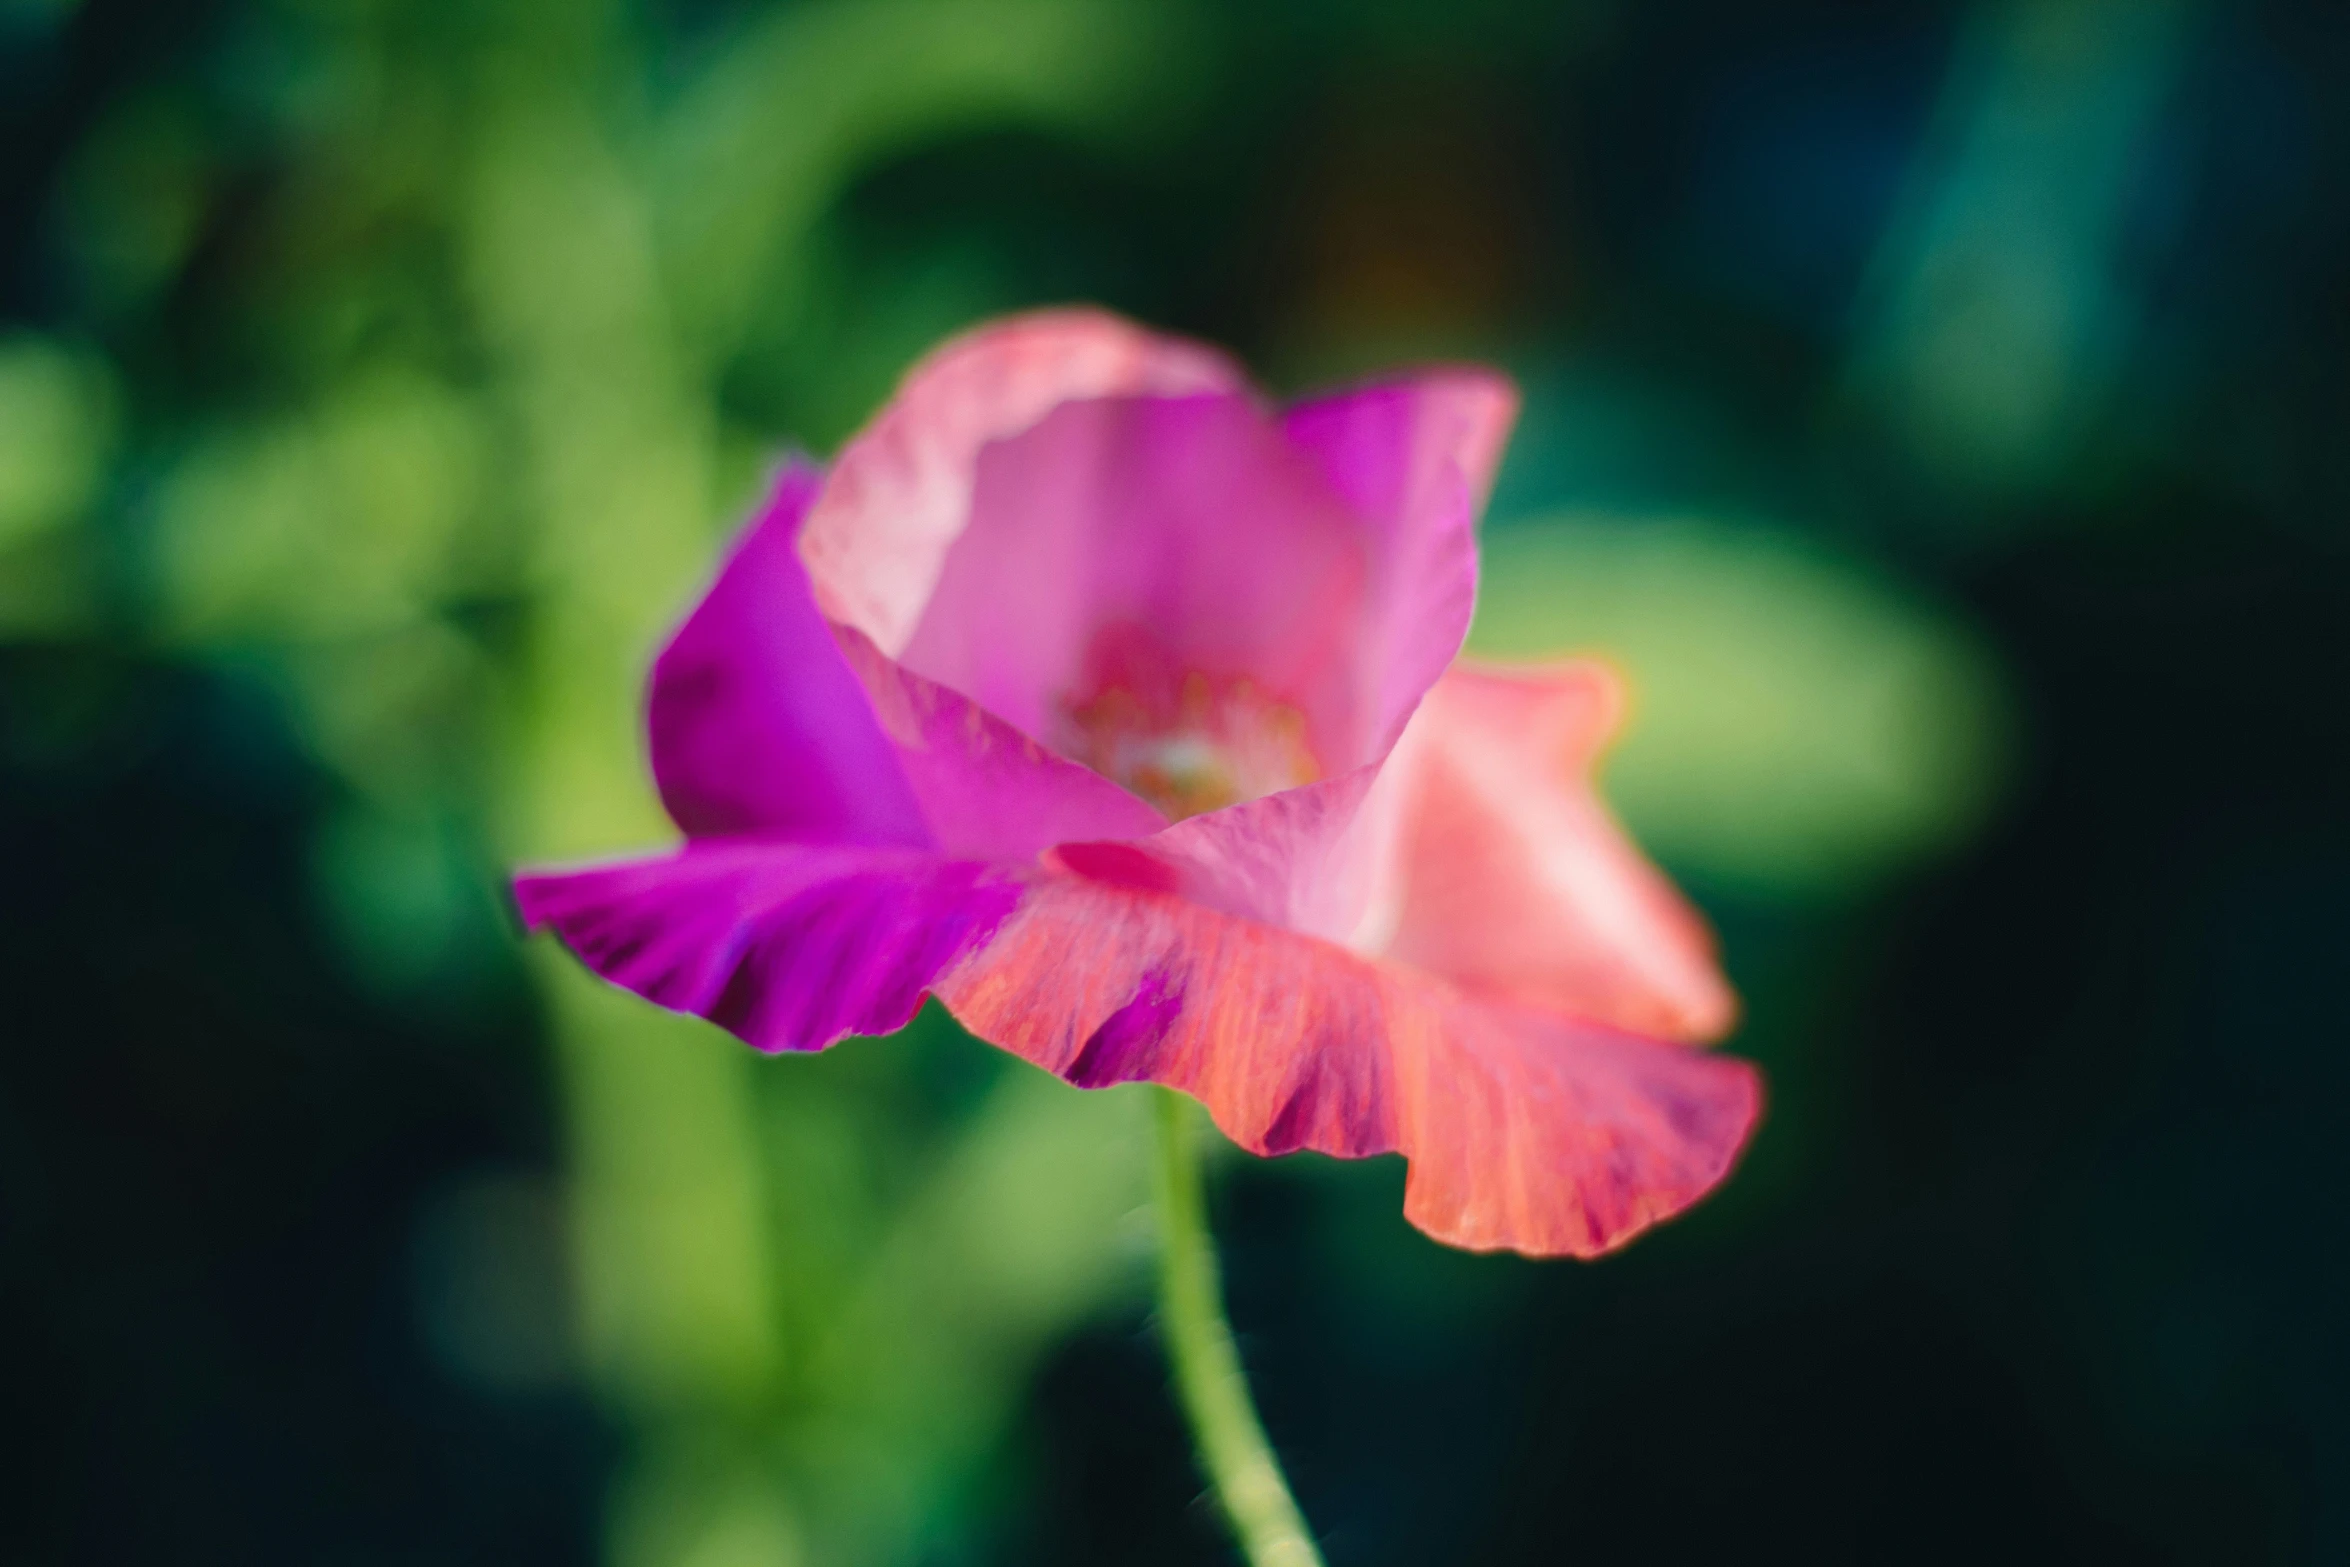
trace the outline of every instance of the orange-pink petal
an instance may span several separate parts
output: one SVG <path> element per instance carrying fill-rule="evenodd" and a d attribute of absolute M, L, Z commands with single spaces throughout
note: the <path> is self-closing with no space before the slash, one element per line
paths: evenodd
<path fill-rule="evenodd" d="M 1577 662 L 1519 670 L 1457 664 L 1425 699 L 1396 762 L 1411 769 L 1410 796 L 1400 841 L 1402 904 L 1387 955 L 1447 978 L 1469 991 L 1677 1039 L 1712 1039 L 1728 1030 L 1737 1004 L 1715 961 L 1714 940 L 1703 919 L 1630 841 L 1592 788 L 1591 768 L 1624 708 L 1619 680 L 1602 664 Z"/>
<path fill-rule="evenodd" d="M 932 988 L 972 1032 L 1084 1087 L 1148 1079 L 1194 1094 L 1235 1142 L 1264 1155 L 1308 1148 L 1345 1157 L 1400 1150 L 1411 1161 L 1406 1216 L 1447 1244 L 1549 1255 L 1596 1256 L 1697 1200 L 1727 1173 L 1760 1113 L 1760 1079 L 1748 1063 L 1574 1019 L 1478 1001 L 1435 979 L 1163 894 L 1056 876 L 1032 886 L 987 942 L 948 967 Z"/>

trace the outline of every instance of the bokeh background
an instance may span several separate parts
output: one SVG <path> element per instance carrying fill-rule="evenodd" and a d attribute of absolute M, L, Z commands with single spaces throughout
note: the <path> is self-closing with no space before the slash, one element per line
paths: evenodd
<path fill-rule="evenodd" d="M 1806 1561 L 2350 1561 L 2350 1276 L 2342 1120 L 2350 1076 L 2350 12 L 2311 0 L 1658 1 L 1124 0 L 0 0 L 0 1342 L 8 1390 L 0 1554 L 17 1563 L 1171 1564 L 1230 1560 L 1189 1464 L 1147 1313 L 1150 1230 L 1134 1091 L 1078 1094 L 925 1018 L 903 1036 L 779 1062 L 598 988 L 513 928 L 501 867 L 660 842 L 634 717 L 640 669 L 785 445 L 830 451 L 929 342 L 993 311 L 1086 298 L 1233 345 L 1285 392 L 1419 358 L 1486 358 L 1521 378 L 1527 411 L 1490 514 L 1480 648 L 1606 651 L 1639 694 L 1608 785 L 1626 819 L 1717 919 L 1774 1110 L 1742 1173 L 1693 1215 L 1589 1267 L 1446 1253 L 1403 1225 L 1397 1162 L 1224 1161 L 1216 1190 L 1234 1312 L 1272 1429 L 1335 1564 Z"/>

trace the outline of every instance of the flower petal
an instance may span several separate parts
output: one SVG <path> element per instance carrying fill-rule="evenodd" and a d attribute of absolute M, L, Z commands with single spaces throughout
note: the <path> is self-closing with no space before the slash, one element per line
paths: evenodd
<path fill-rule="evenodd" d="M 814 602 L 793 541 L 822 477 L 812 466 L 794 461 L 780 475 L 770 499 L 735 547 L 711 589 L 658 658 L 649 684 L 648 719 L 652 768 L 665 806 L 688 836 L 775 832 L 872 844 L 927 845 L 932 839 L 889 744 Z"/>
<path fill-rule="evenodd" d="M 709 1018 L 763 1051 L 818 1051 L 850 1033 L 883 1034 L 907 1025 L 936 975 L 988 938 L 1017 903 L 1021 884 L 1002 870 L 915 852 L 765 840 L 696 843 L 665 856 L 589 869 L 525 874 L 515 884 L 527 927 L 554 929 L 593 972 L 666 1008 Z"/>
<path fill-rule="evenodd" d="M 1063 842 L 1050 856 L 1056 865 L 1082 877 L 1115 885 L 1170 892 L 1212 909 L 1366 950 L 1386 944 L 1400 892 L 1395 849 L 1403 800 L 1402 779 L 1373 764 L 1327 779 L 1189 818 L 1156 833 L 1127 842 Z"/>
<path fill-rule="evenodd" d="M 908 667 L 965 693 L 1012 724 L 1073 756 L 1087 749 L 1079 708 L 1115 688 L 1144 701 L 1202 679 L 1219 689 L 1241 682 L 1297 712 L 1323 769 L 1336 772 L 1364 760 L 1354 686 L 1363 650 L 1367 550 L 1360 522 L 1270 416 L 1244 395 L 1116 399 L 1066 402 L 1025 432 L 980 455 L 968 526 L 953 544 L 903 658 Z"/>
<path fill-rule="evenodd" d="M 862 684 L 938 846 L 948 855 L 1022 861 L 1069 839 L 1143 837 L 1166 826 L 1158 810 L 1095 772 L 1056 755 L 956 691 L 916 675 L 886 657 L 859 631 L 836 628 L 841 651 Z"/>
<path fill-rule="evenodd" d="M 997 932 L 939 978 L 935 993 L 971 1031 L 1081 1086 L 1150 1079 L 1194 1094 L 1233 1140 L 1262 1155 L 1307 1148 L 1346 1157 L 1401 1150 L 1411 1162 L 1406 1215 L 1438 1239 L 1460 1246 L 1591 1257 L 1694 1202 L 1726 1174 L 1760 1113 L 1760 1081 L 1750 1064 L 1580 1021 L 1478 1002 L 1439 981 L 1168 896 L 1051 876 L 1032 886 Z"/>
<path fill-rule="evenodd" d="M 1393 744 L 1416 705 L 1456 655 L 1468 630 L 1478 572 L 1473 527 L 1487 497 L 1518 408 L 1517 390 L 1505 377 L 1483 369 L 1448 366 L 1303 402 L 1285 414 L 1283 428 L 1294 445 L 1317 462 L 1330 482 L 1372 529 L 1373 619 L 1379 655 L 1368 667 L 1372 684 L 1363 697 L 1374 755 Z"/>
<path fill-rule="evenodd" d="M 1067 838 L 1146 836 L 1166 824 L 1157 811 L 1104 778 L 1052 754 L 962 697 L 897 667 L 856 631 L 830 626 L 817 611 L 792 538 L 818 481 L 811 467 L 795 463 L 782 474 L 769 502 L 725 565 L 712 589 L 656 662 L 648 702 L 653 764 L 664 802 L 689 838 L 778 833 L 806 839 L 932 848 L 972 858 L 1026 859 Z"/>
<path fill-rule="evenodd" d="M 1373 759 L 1355 771 L 1190 818 L 1136 844 L 1064 844 L 1056 856 L 1071 871 L 1116 884 L 1170 890 L 1208 906 L 1368 950 L 1384 945 L 1401 914 L 1397 826 L 1413 768 L 1387 760 L 1417 706 L 1457 653 L 1473 608 L 1476 562 L 1473 527 L 1516 410 L 1515 388 L 1492 372 L 1448 368 L 1309 401 L 1284 416 L 1284 431 L 1351 504 L 1372 541 L 1368 653 L 1361 666 Z"/>
<path fill-rule="evenodd" d="M 1222 354 L 1201 344 L 1154 334 L 1099 309 L 1041 310 L 1004 319 L 951 340 L 914 366 L 887 407 L 841 452 L 799 543 L 827 617 L 861 630 L 893 658 L 903 652 L 939 577 L 947 552 L 969 517 L 979 453 L 988 444 L 1027 429 L 1064 401 L 1127 395 L 1180 395 L 1243 389 L 1246 376 Z"/>
<path fill-rule="evenodd" d="M 654 860 L 519 878 L 516 891 L 531 928 L 552 927 L 596 973 L 665 1007 L 710 1018 L 762 1050 L 818 1050 L 849 1033 L 883 1033 L 909 1022 L 927 988 L 975 1033 L 1085 1088 L 1147 1078 L 1196 1095 L 1235 1142 L 1265 1155 L 1307 1148 L 1347 1157 L 1401 1150 L 1412 1162 L 1406 1216 L 1448 1244 L 1594 1256 L 1697 1200 L 1727 1172 L 1760 1112 L 1760 1082 L 1748 1063 L 1563 1017 L 1479 1001 L 1429 977 L 1164 895 L 902 850 L 742 840 L 698 843 Z"/>
<path fill-rule="evenodd" d="M 1405 1199 L 1405 1217 L 1442 1241 L 1468 1249 L 1590 1256 L 1613 1249 L 1697 1200 L 1727 1175 L 1762 1115 L 1761 1074 L 1743 1060 L 1562 1017 L 1454 1000 L 1418 1051 L 1398 1051 L 1406 1065 L 1399 1093 L 1414 1112 L 1405 1136 L 1414 1161 Z"/>
<path fill-rule="evenodd" d="M 1592 762 L 1616 726 L 1623 704 L 1619 682 L 1606 667 L 1586 661 L 1517 671 L 1456 665 L 1424 700 L 1405 745 L 1413 781 L 1401 841 L 1402 914 L 1385 955 L 1445 977 L 1471 991 L 1678 1039 L 1719 1038 L 1735 1019 L 1736 1000 L 1715 964 L 1713 939 L 1702 918 L 1625 836 L 1589 783 Z"/>

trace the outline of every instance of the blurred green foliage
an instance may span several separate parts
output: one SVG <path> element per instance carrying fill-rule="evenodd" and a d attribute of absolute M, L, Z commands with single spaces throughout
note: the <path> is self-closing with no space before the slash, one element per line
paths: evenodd
<path fill-rule="evenodd" d="M 111 452 L 116 412 L 113 389 L 102 360 L 29 335 L 0 344 L 0 441 L 7 442 L 0 458 L 0 549 L 7 549 L 79 517 L 95 497 Z"/>
<path fill-rule="evenodd" d="M 2016 767 L 2010 672 L 1929 570 L 2030 530 L 2062 497 L 2150 487 L 2179 426 L 2161 377 L 2129 374 L 2149 296 L 2140 167 L 2206 20 L 2187 0 L 2018 0 L 1961 8 L 1918 135 L 1825 135 L 1826 194 L 1769 185 L 1770 222 L 1715 217 L 1631 241 L 1607 231 L 1608 182 L 1649 180 L 1643 147 L 1607 145 L 1570 198 L 1529 172 L 1604 81 L 1634 8 L 960 0 L 619 4 L 612 0 L 253 0 L 215 6 L 76 123 L 37 213 L 48 309 L 0 339 L 0 633 L 27 643 L 111 640 L 236 668 L 273 690 L 340 789 L 308 857 L 325 926 L 358 980 L 400 1007 L 453 1006 L 504 948 L 503 867 L 638 849 L 667 837 L 639 751 L 641 672 L 781 450 L 835 445 L 937 337 L 989 313 L 1077 292 L 1239 338 L 1284 389 L 1409 355 L 1493 357 L 1526 381 L 1529 418 L 1498 495 L 1473 651 L 1511 657 L 1597 651 L 1628 673 L 1635 717 L 1608 770 L 1611 799 L 1661 857 L 1734 903 L 1830 920 L 1979 830 Z M 604 1525 L 614 1567 L 961 1561 L 1001 1491 L 1005 1436 L 1040 1358 L 1079 1325 L 1132 1305 L 1144 1280 L 1138 1099 L 1077 1093 L 974 1048 L 935 1010 L 894 1040 L 777 1063 L 599 986 L 543 943 L 527 959 L 549 1016 L 567 1141 L 558 1185 L 487 1176 L 429 1213 L 417 1264 L 423 1321 L 455 1367 L 494 1384 L 589 1380 L 627 1439 Z M 1458 1258 L 1397 1263 L 1410 1237 L 1334 1232 L 1322 1268 L 1396 1320 L 1394 1358 L 1439 1339 L 1449 1302 L 1502 1288 Z M 0 21 L 31 58 L 76 22 L 72 0 L 19 0 Z M 1683 362 L 1697 339 L 1752 372 L 1741 409 Z M 1855 148 L 1895 146 L 1876 200 Z M 1576 268 L 1640 279 L 1594 304 Z M 1753 137 L 1720 134 L 1728 190 Z M 1393 1171 L 1314 1171 L 1307 1181 L 1389 1182 Z"/>
<path fill-rule="evenodd" d="M 1672 860 L 1766 896 L 1845 897 L 1876 874 L 1959 839 L 1980 822 L 1999 777 L 2007 720 L 1995 663 L 1962 624 L 1798 534 L 1684 518 L 1630 518 L 1583 514 L 1540 518 L 1487 534 L 1484 586 L 1469 650 L 1492 657 L 1538 657 L 1578 648 L 1612 658 L 1633 677 L 1633 714 L 1605 782 L 1640 840 Z"/>
<path fill-rule="evenodd" d="M 674 24 L 614 5 L 510 3 L 464 7 L 290 3 L 249 8 L 201 67 L 112 104 L 76 153 L 59 220 L 79 291 L 102 326 L 147 316 L 192 268 L 228 266 L 223 310 L 199 325 L 235 374 L 194 388 L 143 387 L 117 494 L 107 494 L 119 412 L 113 370 L 92 349 L 20 334 L 0 354 L 0 543 L 13 589 L 0 611 L 19 635 L 128 619 L 165 641 L 264 663 L 353 794 L 313 856 L 325 906 L 360 973 L 397 994 L 428 991 L 460 976 L 502 864 L 636 848 L 666 836 L 637 748 L 640 672 L 783 438 L 842 432 L 927 340 L 1004 301 L 980 277 L 858 303 L 823 228 L 843 188 L 877 163 L 945 133 L 1015 122 L 1110 146 L 1144 134 L 1186 75 L 1187 33 L 1173 14 L 1043 0 L 795 6 Z M 1026 1072 L 988 1075 L 958 1110 L 910 1128 L 901 1110 L 914 1044 L 848 1063 L 766 1067 L 717 1036 L 605 991 L 551 950 L 537 965 L 557 1017 L 571 1134 L 566 1234 L 581 1356 L 639 1438 L 611 1507 L 615 1563 L 901 1562 L 953 1529 L 1040 1347 L 1111 1292 L 1135 1287 L 1133 1103 L 1075 1097 Z M 271 185 L 232 259 L 200 254 L 232 170 L 261 158 Z M 797 433 L 745 422 L 724 395 L 748 359 L 805 423 Z M 107 546 L 64 553 L 53 535 L 104 513 Z M 922 1049 L 955 1048 L 934 1019 Z"/>
<path fill-rule="evenodd" d="M 78 291 L 100 332 L 151 317 L 191 273 L 211 273 L 219 308 L 192 326 L 225 374 L 189 386 L 65 340 L 18 335 L 0 356 L 0 547 L 31 592 L 0 599 L 17 633 L 128 620 L 165 642 L 261 662 L 352 793 L 313 855 L 323 904 L 358 973 L 396 995 L 458 982 L 504 863 L 613 853 L 662 840 L 634 716 L 642 669 L 783 441 L 838 439 L 928 342 L 1027 291 L 982 255 L 872 285 L 830 220 L 859 177 L 929 143 L 991 127 L 1025 126 L 1113 158 L 1193 132 L 1212 19 L 1197 8 L 1052 0 L 876 0 L 661 16 L 608 3 L 501 3 L 455 8 L 289 0 L 244 9 L 202 65 L 112 104 L 75 152 L 58 219 Z M 1136 1105 L 995 1070 L 955 1110 L 907 1125 L 904 1096 L 957 1041 L 936 1016 L 894 1047 L 780 1067 L 596 985 L 551 948 L 534 954 L 555 1021 L 570 1137 L 565 1236 L 579 1356 L 637 1436 L 609 1523 L 616 1565 L 909 1562 L 957 1535 L 1035 1356 L 1060 1332 L 1138 1286 Z M 1981 658 L 1866 581 L 1760 532 L 1606 530 L 1568 521 L 1500 534 L 1481 641 L 1514 654 L 1599 645 L 1632 668 L 1643 716 L 1613 778 L 1633 822 L 1686 862 L 1783 885 L 1834 887 L 1960 829 L 1978 805 L 1993 707 Z M 1289 342 L 1300 362 L 1345 355 L 1362 310 L 1341 287 L 1324 337 Z M 121 376 L 146 377 L 123 424 Z M 215 214 L 257 202 L 224 239 Z"/>

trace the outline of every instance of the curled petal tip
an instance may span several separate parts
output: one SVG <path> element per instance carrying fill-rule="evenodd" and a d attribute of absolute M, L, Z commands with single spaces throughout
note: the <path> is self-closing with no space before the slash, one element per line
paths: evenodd
<path fill-rule="evenodd" d="M 1203 344 L 1156 333 L 1095 307 L 1070 307 L 1031 312 L 984 324 L 941 345 L 908 372 L 890 403 L 842 450 L 799 541 L 826 616 L 857 628 L 893 657 L 904 648 L 938 579 L 947 552 L 967 521 L 979 453 L 988 444 L 1025 431 L 1063 403 L 1116 396 L 1173 395 L 1244 390 L 1247 378 L 1225 355 Z"/>

